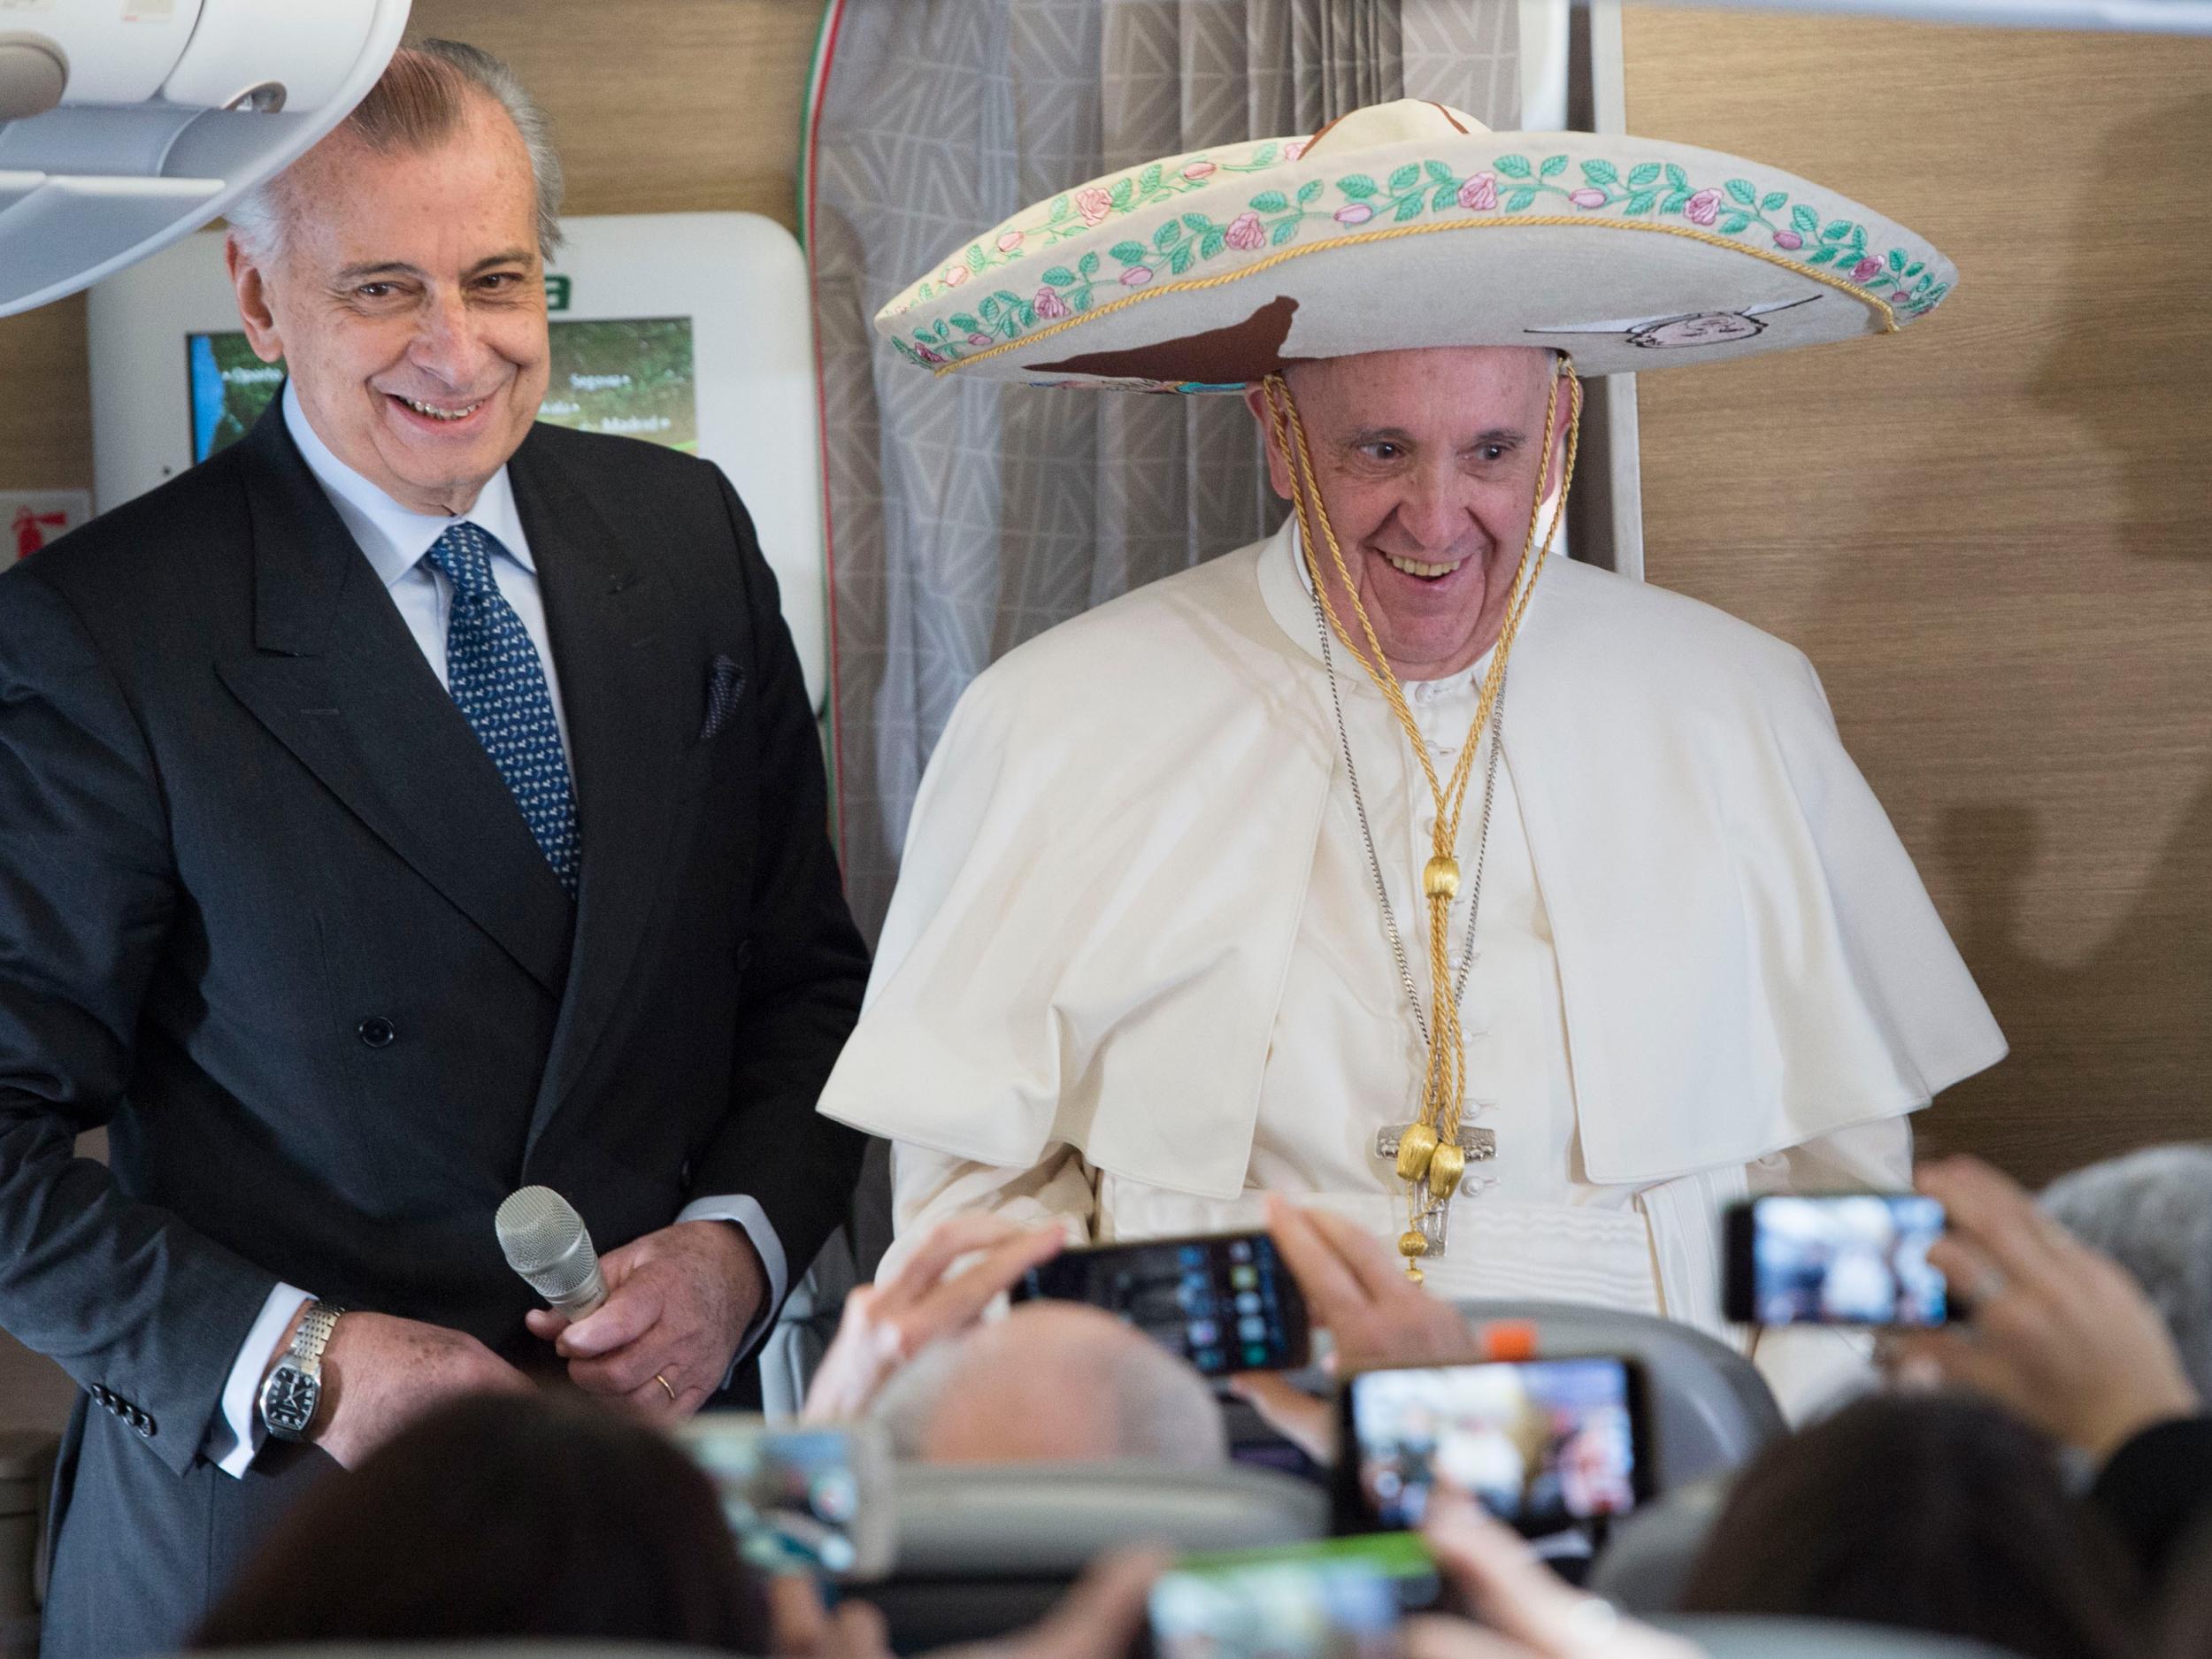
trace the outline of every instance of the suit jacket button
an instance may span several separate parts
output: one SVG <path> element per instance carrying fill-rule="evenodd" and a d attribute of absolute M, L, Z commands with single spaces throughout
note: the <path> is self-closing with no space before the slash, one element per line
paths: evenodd
<path fill-rule="evenodd" d="M 388 1018 L 378 1016 L 372 1016 L 362 1020 L 357 1028 L 357 1034 L 363 1044 L 373 1048 L 380 1048 L 389 1045 L 396 1038 L 396 1031 L 393 1023 Z"/>

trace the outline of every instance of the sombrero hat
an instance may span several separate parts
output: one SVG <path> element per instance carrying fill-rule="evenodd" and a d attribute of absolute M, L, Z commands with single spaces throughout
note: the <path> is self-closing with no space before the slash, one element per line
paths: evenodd
<path fill-rule="evenodd" d="M 1640 371 L 1893 331 L 1929 313 L 1955 285 L 1955 267 L 1922 237 L 1831 190 L 1755 161 L 1671 142 L 1578 133 L 1492 133 L 1470 116 L 1433 103 L 1406 99 L 1353 112 L 1309 138 L 1265 139 L 1163 159 L 1067 190 L 995 227 L 901 294 L 875 318 L 877 329 L 909 359 L 940 374 L 1052 386 L 1188 392 L 1232 391 L 1298 361 L 1438 345 L 1539 345 L 1568 350 L 1584 374 Z"/>

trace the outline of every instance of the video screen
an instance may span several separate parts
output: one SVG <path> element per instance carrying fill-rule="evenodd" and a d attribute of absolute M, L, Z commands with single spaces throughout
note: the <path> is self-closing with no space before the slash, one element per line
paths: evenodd
<path fill-rule="evenodd" d="M 840 1428 L 774 1430 L 764 1427 L 758 1418 L 703 1416 L 687 1426 L 680 1442 L 713 1482 L 742 1558 L 766 1572 L 812 1571 L 847 1576 L 865 1566 L 856 1536 L 863 1495 L 862 1472 L 854 1464 L 849 1430 Z"/>
<path fill-rule="evenodd" d="M 1927 1262 L 1928 1250 L 1943 1235 L 1945 1215 L 1939 1202 L 1918 1194 L 1761 1197 L 1752 1204 L 1753 1321 L 1763 1325 L 1824 1324 L 1924 1327 L 1942 1324 L 1947 1317 L 1947 1286 L 1941 1272 Z"/>
<path fill-rule="evenodd" d="M 1353 1455 L 1360 1505 L 1372 1524 L 1391 1528 L 1418 1527 L 1439 1480 L 1470 1494 L 1499 1518 L 1534 1536 L 1563 1530 L 1581 1521 L 1627 1513 L 1636 1503 L 1639 1449 L 1630 1366 L 1618 1358 L 1592 1357 L 1384 1371 L 1356 1375 L 1348 1386 Z"/>
<path fill-rule="evenodd" d="M 1309 1559 L 1278 1558 L 1232 1563 L 1187 1564 L 1162 1574 L 1150 1593 L 1148 1607 L 1155 1659 L 1387 1659 L 1398 1651 L 1399 1592 L 1383 1571 L 1367 1560 L 1317 1555 Z"/>
<path fill-rule="evenodd" d="M 636 437 L 695 454 L 698 443 L 692 321 L 687 318 L 604 320 L 554 319 L 549 326 L 549 380 L 537 419 L 568 428 Z M 243 435 L 282 387 L 285 370 L 256 357 L 242 332 L 189 334 L 187 340 L 194 461 L 203 461 Z"/>
<path fill-rule="evenodd" d="M 1021 1299 L 1036 1297 L 1087 1302 L 1133 1324 L 1206 1375 L 1302 1366 L 1308 1358 L 1308 1331 L 1303 1302 L 1266 1233 L 1101 1247 L 1069 1251 L 1030 1271 L 1018 1288 Z"/>

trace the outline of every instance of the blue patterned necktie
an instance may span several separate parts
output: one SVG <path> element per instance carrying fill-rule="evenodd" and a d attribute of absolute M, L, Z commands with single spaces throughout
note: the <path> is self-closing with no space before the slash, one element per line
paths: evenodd
<path fill-rule="evenodd" d="M 511 792 L 536 842 L 572 901 L 577 895 L 580 851 L 571 782 L 542 664 L 525 625 L 495 584 L 490 557 L 502 545 L 480 527 L 465 520 L 448 528 L 423 557 L 450 580 L 454 595 L 447 644 L 449 692 Z"/>

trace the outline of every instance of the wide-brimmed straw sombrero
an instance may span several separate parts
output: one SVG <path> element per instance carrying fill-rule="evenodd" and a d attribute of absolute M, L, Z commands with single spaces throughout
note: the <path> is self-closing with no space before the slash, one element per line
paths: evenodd
<path fill-rule="evenodd" d="M 995 227 L 901 294 L 876 317 L 876 327 L 909 359 L 940 374 L 1052 386 L 1187 392 L 1230 391 L 1298 362 L 1365 352 L 1447 345 L 1532 345 L 1567 350 L 1585 374 L 1647 370 L 1893 331 L 1929 313 L 1955 285 L 1955 268 L 1924 238 L 1831 190 L 1757 162 L 1680 144 L 1595 134 L 1490 132 L 1470 116 L 1432 103 L 1406 100 L 1355 111 L 1308 139 L 1265 139 L 1164 159 L 1067 190 Z"/>

